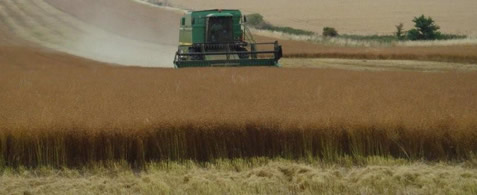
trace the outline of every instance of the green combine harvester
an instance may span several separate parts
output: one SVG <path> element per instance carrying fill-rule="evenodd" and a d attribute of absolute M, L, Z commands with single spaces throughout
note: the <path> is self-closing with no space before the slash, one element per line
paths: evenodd
<path fill-rule="evenodd" d="M 214 9 L 216 10 L 192 11 L 187 13 L 181 18 L 179 46 L 174 59 L 175 68 L 196 67 L 227 66 L 279 66 L 278 62 L 282 55 L 282 48 L 277 41 L 268 43 L 256 43 L 253 38 L 250 32 L 245 25 L 247 18 L 238 10 L 224 10 Z"/>

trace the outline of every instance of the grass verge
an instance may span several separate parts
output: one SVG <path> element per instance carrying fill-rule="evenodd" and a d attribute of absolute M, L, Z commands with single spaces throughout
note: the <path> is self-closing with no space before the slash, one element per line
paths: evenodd
<path fill-rule="evenodd" d="M 3 170 L 0 174 L 3 183 L 0 187 L 0 194 L 86 194 L 90 193 L 105 194 L 474 194 L 477 190 L 477 173 L 475 165 L 471 162 L 459 163 L 441 163 L 411 162 L 400 159 L 391 159 L 379 157 L 371 157 L 362 160 L 363 164 L 355 167 L 350 159 L 344 158 L 340 160 L 341 164 L 330 164 L 318 161 L 308 162 L 299 162 L 280 159 L 257 158 L 251 159 L 221 160 L 210 163 L 199 164 L 191 161 L 183 162 L 169 162 L 148 164 L 146 171 L 136 172 L 123 163 L 116 163 L 108 168 L 98 166 L 81 169 L 53 169 L 44 167 L 35 169 L 11 169 Z"/>

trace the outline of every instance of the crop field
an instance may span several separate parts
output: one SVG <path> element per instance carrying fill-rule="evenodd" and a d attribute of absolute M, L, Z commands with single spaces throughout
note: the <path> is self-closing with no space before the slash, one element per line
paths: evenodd
<path fill-rule="evenodd" d="M 305 194 L 328 193 L 459 193 L 472 193 L 476 191 L 475 163 L 477 102 L 475 98 L 477 91 L 475 72 L 422 73 L 418 72 L 367 72 L 340 70 L 295 68 L 197 69 L 174 70 L 110 66 L 88 60 L 54 52 L 12 47 L 1 47 L 0 63 L 0 178 L 8 183 L 0 187 L 2 193 L 31 193 L 48 194 L 52 192 L 83 193 L 194 193 L 205 194 L 226 192 L 243 193 L 296 193 Z M 140 174 L 133 170 L 148 170 Z"/>
<path fill-rule="evenodd" d="M 250 69 L 193 69 L 181 70 L 126 68 L 90 65 L 87 60 L 77 60 L 82 66 L 73 67 L 65 65 L 67 61 L 52 66 L 50 57 L 40 55 L 35 65 L 29 65 L 19 58 L 14 61 L 22 66 L 11 64 L 9 52 L 15 53 L 14 49 L 7 49 L 1 63 L 0 121 L 2 150 L 0 158 L 3 165 L 14 166 L 24 165 L 35 167 L 41 165 L 64 166 L 75 166 L 112 160 L 125 160 L 134 165 L 142 166 L 145 162 L 161 160 L 189 160 L 208 161 L 221 158 L 278 157 L 296 159 L 317 157 L 330 160 L 342 156 L 364 156 L 377 155 L 411 159 L 450 160 L 467 159 L 476 148 L 476 132 L 477 102 L 475 98 L 477 91 L 475 72 L 418 73 L 400 72 L 352 72 L 335 70 L 254 68 Z M 53 58 L 62 60 L 62 55 Z"/>
<path fill-rule="evenodd" d="M 128 0 L 80 1 L 38 0 L 3 0 L 0 6 L 0 194 L 263 194 L 475 194 L 477 190 L 477 71 L 477 47 L 472 43 L 427 43 L 367 46 L 359 45 L 326 44 L 303 40 L 281 39 L 286 58 L 281 60 L 282 67 L 171 69 L 177 38 L 175 31 L 180 13 L 177 9 L 154 7 Z M 255 36 L 258 41 L 272 41 L 275 37 L 263 34 Z"/>

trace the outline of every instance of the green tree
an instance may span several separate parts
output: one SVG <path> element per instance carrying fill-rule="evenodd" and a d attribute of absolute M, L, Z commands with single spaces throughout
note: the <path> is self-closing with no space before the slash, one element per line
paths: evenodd
<path fill-rule="evenodd" d="M 419 16 L 421 17 L 415 17 L 413 20 L 415 28 L 408 31 L 407 35 L 408 39 L 413 40 L 432 40 L 439 39 L 441 35 L 442 34 L 438 31 L 440 28 L 431 17 L 427 17 L 423 15 Z"/>
<path fill-rule="evenodd" d="M 403 26 L 403 23 L 399 23 L 401 24 L 395 26 L 396 28 L 395 36 L 396 36 L 398 40 L 404 40 L 405 38 L 405 34 Z"/>
<path fill-rule="evenodd" d="M 338 34 L 337 30 L 331 27 L 325 27 L 324 26 L 322 35 L 326 37 L 334 37 L 338 36 Z"/>

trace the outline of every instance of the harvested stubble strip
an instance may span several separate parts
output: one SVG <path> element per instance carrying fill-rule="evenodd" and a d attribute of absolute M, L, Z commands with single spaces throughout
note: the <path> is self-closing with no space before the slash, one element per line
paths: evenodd
<path fill-rule="evenodd" d="M 125 161 L 136 167 L 142 167 L 148 162 L 192 160 L 202 162 L 223 159 L 262 157 L 280 157 L 290 159 L 320 159 L 331 162 L 339 157 L 348 156 L 357 158 L 377 155 L 413 159 L 442 160 L 461 160 L 469 158 L 477 148 L 477 134 L 475 130 L 477 125 L 464 127 L 453 126 L 446 124 L 431 126 L 425 129 L 415 129 L 396 126 L 333 125 L 326 127 L 304 127 L 300 128 L 287 126 L 273 125 L 256 123 L 242 124 L 207 124 L 197 125 L 192 123 L 179 125 L 163 124 L 139 130 L 115 129 L 86 131 L 77 129 L 47 131 L 39 129 L 27 132 L 21 131 L 4 131 L 0 134 L 1 160 L 6 166 L 15 167 L 20 166 L 35 167 L 39 166 L 70 167 L 80 167 L 86 165 L 116 161 Z"/>

